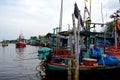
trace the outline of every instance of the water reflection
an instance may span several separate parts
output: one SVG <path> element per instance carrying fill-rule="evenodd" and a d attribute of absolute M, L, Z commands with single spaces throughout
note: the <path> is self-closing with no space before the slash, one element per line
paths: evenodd
<path fill-rule="evenodd" d="M 16 48 L 16 53 L 23 53 L 24 52 L 24 48 Z"/>
<path fill-rule="evenodd" d="M 6 47 L 4 47 L 0 46 L 0 80 L 42 80 L 36 76 L 36 67 L 39 63 L 40 62 L 38 58 L 37 60 L 37 53 L 33 54 L 30 53 L 36 52 L 37 52 L 37 51 L 39 48 L 32 46 L 28 46 L 25 48 L 17 48 L 16 49 L 15 44 L 10 44 Z"/>

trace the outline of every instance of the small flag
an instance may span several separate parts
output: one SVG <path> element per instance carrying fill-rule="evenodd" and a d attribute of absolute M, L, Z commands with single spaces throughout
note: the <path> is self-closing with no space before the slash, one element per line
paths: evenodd
<path fill-rule="evenodd" d="M 83 28 L 84 26 L 84 25 L 81 15 L 80 16 L 80 23 Z"/>
<path fill-rule="evenodd" d="M 89 11 L 86 5 L 85 3 L 84 13 L 85 12 L 87 12 L 90 17 L 90 15 Z"/>
<path fill-rule="evenodd" d="M 82 27 L 84 26 L 82 18 L 80 14 L 80 10 L 78 8 L 77 4 L 75 2 L 74 7 L 74 14 L 77 19 L 78 19 L 78 14 L 80 17 L 80 23 Z"/>
<path fill-rule="evenodd" d="M 74 14 L 77 19 L 78 19 L 78 17 L 80 10 L 78 8 L 77 4 L 75 2 L 74 7 Z"/>

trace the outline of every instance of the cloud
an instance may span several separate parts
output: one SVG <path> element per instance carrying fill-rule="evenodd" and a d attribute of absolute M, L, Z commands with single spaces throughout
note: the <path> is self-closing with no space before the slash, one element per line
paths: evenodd
<path fill-rule="evenodd" d="M 8 39 L 13 39 L 17 37 L 20 33 L 22 33 L 28 38 L 33 35 L 37 35 L 36 36 L 40 35 L 44 35 L 48 33 L 49 32 L 53 32 L 53 28 L 58 27 L 59 25 L 60 12 L 61 0 L 0 0 L 0 28 L 1 26 L 0 33 L 0 40 L 1 40 L 3 36 Z M 117 0 L 97 0 L 92 0 L 92 21 L 95 22 L 102 22 L 101 17 L 101 9 L 100 11 L 101 6 L 101 2 L 103 3 L 103 7 L 104 17 L 105 21 L 109 21 L 108 18 L 110 15 L 112 13 L 117 9 L 119 8 L 119 4 L 117 1 Z M 72 27 L 72 14 L 74 9 L 74 5 L 75 1 L 77 3 L 80 10 L 81 10 L 81 14 L 83 18 L 84 11 L 83 13 L 84 7 L 84 0 L 72 0 L 66 1 L 68 0 L 63 0 L 63 19 L 62 23 L 63 27 L 62 28 L 63 30 L 67 30 L 68 28 L 68 24 L 70 24 L 71 29 Z M 89 7 L 89 3 L 87 3 L 88 9 Z"/>

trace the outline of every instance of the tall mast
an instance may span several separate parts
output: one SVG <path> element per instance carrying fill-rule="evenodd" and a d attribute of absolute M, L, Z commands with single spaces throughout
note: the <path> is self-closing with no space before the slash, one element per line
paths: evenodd
<path fill-rule="evenodd" d="M 62 31 L 62 22 L 63 10 L 63 0 L 61 0 L 61 5 L 60 14 L 59 27 L 59 32 Z"/>
<path fill-rule="evenodd" d="M 90 1 L 90 21 L 91 19 L 91 0 Z"/>
<path fill-rule="evenodd" d="M 62 19 L 63 7 L 63 0 L 61 0 L 61 4 L 60 15 L 59 26 L 60 27 L 56 29 L 60 30 L 56 32 L 57 41 L 56 39 L 57 42 L 56 45 L 56 52 L 59 52 L 60 48 L 60 44 L 59 37 L 58 33 L 62 31 Z"/>
<path fill-rule="evenodd" d="M 101 4 L 101 13 L 102 19 L 102 23 L 104 23 L 103 15 L 103 11 L 102 2 Z"/>

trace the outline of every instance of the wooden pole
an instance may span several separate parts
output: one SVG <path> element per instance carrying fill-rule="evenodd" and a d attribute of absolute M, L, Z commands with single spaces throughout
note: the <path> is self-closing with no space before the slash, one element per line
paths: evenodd
<path fill-rule="evenodd" d="M 71 69 L 71 58 L 68 62 L 69 66 L 68 64 L 68 80 L 72 80 L 72 76 Z"/>
<path fill-rule="evenodd" d="M 80 40 L 80 15 L 78 15 L 78 21 L 77 32 L 77 36 L 76 47 L 75 60 L 76 61 L 75 64 L 76 68 L 75 69 L 75 74 L 74 77 L 75 75 L 75 80 L 79 80 L 79 58 L 80 50 L 80 46 L 79 42 Z M 79 14 L 80 14 L 80 13 L 79 12 Z"/>
<path fill-rule="evenodd" d="M 76 37 L 76 25 L 75 25 L 75 17 L 74 17 L 74 14 L 72 14 L 72 20 L 73 20 L 73 30 L 74 30 L 74 45 L 75 45 L 75 48 L 74 48 L 75 50 L 74 51 L 76 52 L 74 54 L 76 54 L 77 51 L 76 47 L 78 46 L 76 44 L 77 44 L 77 37 Z M 76 63 L 74 62 L 74 64 L 76 68 Z M 77 75 L 75 76 L 74 74 L 74 78 L 76 78 Z M 75 73 L 74 73 L 75 74 Z"/>
<path fill-rule="evenodd" d="M 59 28 L 57 26 L 56 31 L 56 54 L 58 54 L 60 47 L 59 42 L 60 44 L 59 39 L 59 33 L 58 35 Z"/>
<path fill-rule="evenodd" d="M 76 41 L 77 43 L 76 35 L 76 31 L 75 18 L 73 13 L 72 16 L 73 24 L 74 36 L 74 43 L 73 43 L 75 46 L 74 45 L 75 49 L 74 47 L 75 50 L 73 51 L 76 52 Z M 74 54 L 75 54 L 76 53 L 74 53 Z"/>
<path fill-rule="evenodd" d="M 116 34 L 117 36 L 117 32 L 116 23 L 117 25 L 116 21 L 116 17 L 114 18 L 115 24 L 114 23 L 115 27 L 115 47 L 117 50 L 117 39 Z"/>
<path fill-rule="evenodd" d="M 72 70 L 71 72 L 72 67 L 73 63 L 72 65 L 73 58 L 73 54 L 72 41 L 72 34 L 71 33 L 69 34 L 70 40 L 70 58 L 69 62 L 68 75 L 68 80 L 72 80 Z"/>

